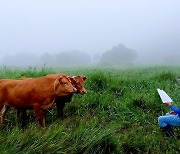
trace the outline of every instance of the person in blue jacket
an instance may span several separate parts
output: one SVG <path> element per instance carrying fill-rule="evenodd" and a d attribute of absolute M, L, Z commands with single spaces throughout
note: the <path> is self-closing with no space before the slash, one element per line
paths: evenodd
<path fill-rule="evenodd" d="M 163 116 L 159 116 L 158 121 L 159 124 L 161 129 L 165 132 L 168 137 L 174 137 L 174 133 L 171 127 L 172 126 L 180 126 L 180 108 L 177 108 L 172 105 L 171 102 L 166 102 L 168 103 L 164 103 L 168 106 L 169 106 L 172 111 Z"/>

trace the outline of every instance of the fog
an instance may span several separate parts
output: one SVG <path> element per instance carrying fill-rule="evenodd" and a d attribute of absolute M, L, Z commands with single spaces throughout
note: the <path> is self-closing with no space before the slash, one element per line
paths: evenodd
<path fill-rule="evenodd" d="M 101 64 L 111 64 L 110 60 L 104 57 L 112 57 L 112 62 L 119 59 L 119 64 L 128 64 L 125 62 L 136 64 L 180 64 L 180 27 L 180 0 L 174 0 L 107 0 L 75 0 L 77 1 L 69 0 L 64 1 L 58 0 L 33 0 L 29 1 L 19 0 L 0 0 L 0 64 L 12 66 L 32 66 L 45 64 L 54 66 L 68 65 L 70 66 L 74 64 L 80 65 Z"/>

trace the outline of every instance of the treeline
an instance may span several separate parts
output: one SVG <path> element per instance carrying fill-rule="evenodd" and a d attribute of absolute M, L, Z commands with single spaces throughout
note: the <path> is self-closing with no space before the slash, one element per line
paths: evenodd
<path fill-rule="evenodd" d="M 54 54 L 48 53 L 43 54 L 39 56 L 36 54 L 24 53 L 20 53 L 13 56 L 7 55 L 9 56 L 4 57 L 3 61 L 3 65 L 12 66 L 34 66 L 43 65 L 54 66 L 58 65 L 62 66 L 67 65 L 65 66 L 77 65 L 81 65 L 88 64 L 91 62 L 91 58 L 88 54 L 84 52 L 74 51 L 69 51 L 67 52 L 62 52 Z"/>
<path fill-rule="evenodd" d="M 167 55 L 165 53 L 160 55 L 157 53 L 150 56 L 146 55 L 145 53 L 141 55 L 138 55 L 138 53 L 132 49 L 129 48 L 122 44 L 119 44 L 111 49 L 106 51 L 101 54 L 94 54 L 93 56 L 88 53 L 79 51 L 77 50 L 67 51 L 55 53 L 46 53 L 39 56 L 38 57 L 38 52 L 37 54 L 29 53 L 17 53 L 19 54 L 5 56 L 2 61 L 2 65 L 9 66 L 39 66 L 43 65 L 50 66 L 86 66 L 93 65 L 93 64 L 105 66 L 114 65 L 122 65 L 143 64 L 153 64 L 153 65 L 157 64 L 178 65 L 180 64 L 180 52 L 172 52 Z"/>
<path fill-rule="evenodd" d="M 130 64 L 134 62 L 137 56 L 137 53 L 131 49 L 128 48 L 121 44 L 117 46 L 116 46 L 100 55 L 101 54 L 96 54 L 92 56 L 88 53 L 79 51 L 77 50 L 60 52 L 55 54 L 50 53 L 46 53 L 39 56 L 36 55 L 38 54 L 28 53 L 17 53 L 19 54 L 5 56 L 3 59 L 3 65 L 10 66 L 32 66 L 43 65 L 45 64 L 49 66 L 73 66 L 78 65 L 76 66 L 95 64 L 105 65 L 109 65 L 116 64 L 114 65 L 125 64 Z"/>

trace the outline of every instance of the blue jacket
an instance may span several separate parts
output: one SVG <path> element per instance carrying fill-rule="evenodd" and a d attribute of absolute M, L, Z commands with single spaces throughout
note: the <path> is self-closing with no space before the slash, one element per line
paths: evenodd
<path fill-rule="evenodd" d="M 172 105 L 169 106 L 171 109 L 172 110 L 177 114 L 180 116 L 180 108 L 177 108 Z"/>

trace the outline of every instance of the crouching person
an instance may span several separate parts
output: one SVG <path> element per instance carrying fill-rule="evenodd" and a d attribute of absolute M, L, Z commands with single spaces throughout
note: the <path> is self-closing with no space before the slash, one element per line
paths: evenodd
<path fill-rule="evenodd" d="M 174 133 L 171 127 L 172 126 L 180 126 L 180 108 L 177 108 L 173 106 L 170 102 L 166 102 L 168 103 L 164 103 L 168 106 L 169 106 L 172 111 L 168 113 L 167 113 L 163 116 L 159 116 L 158 121 L 159 124 L 161 129 L 166 133 L 166 136 L 170 137 L 174 137 Z"/>

